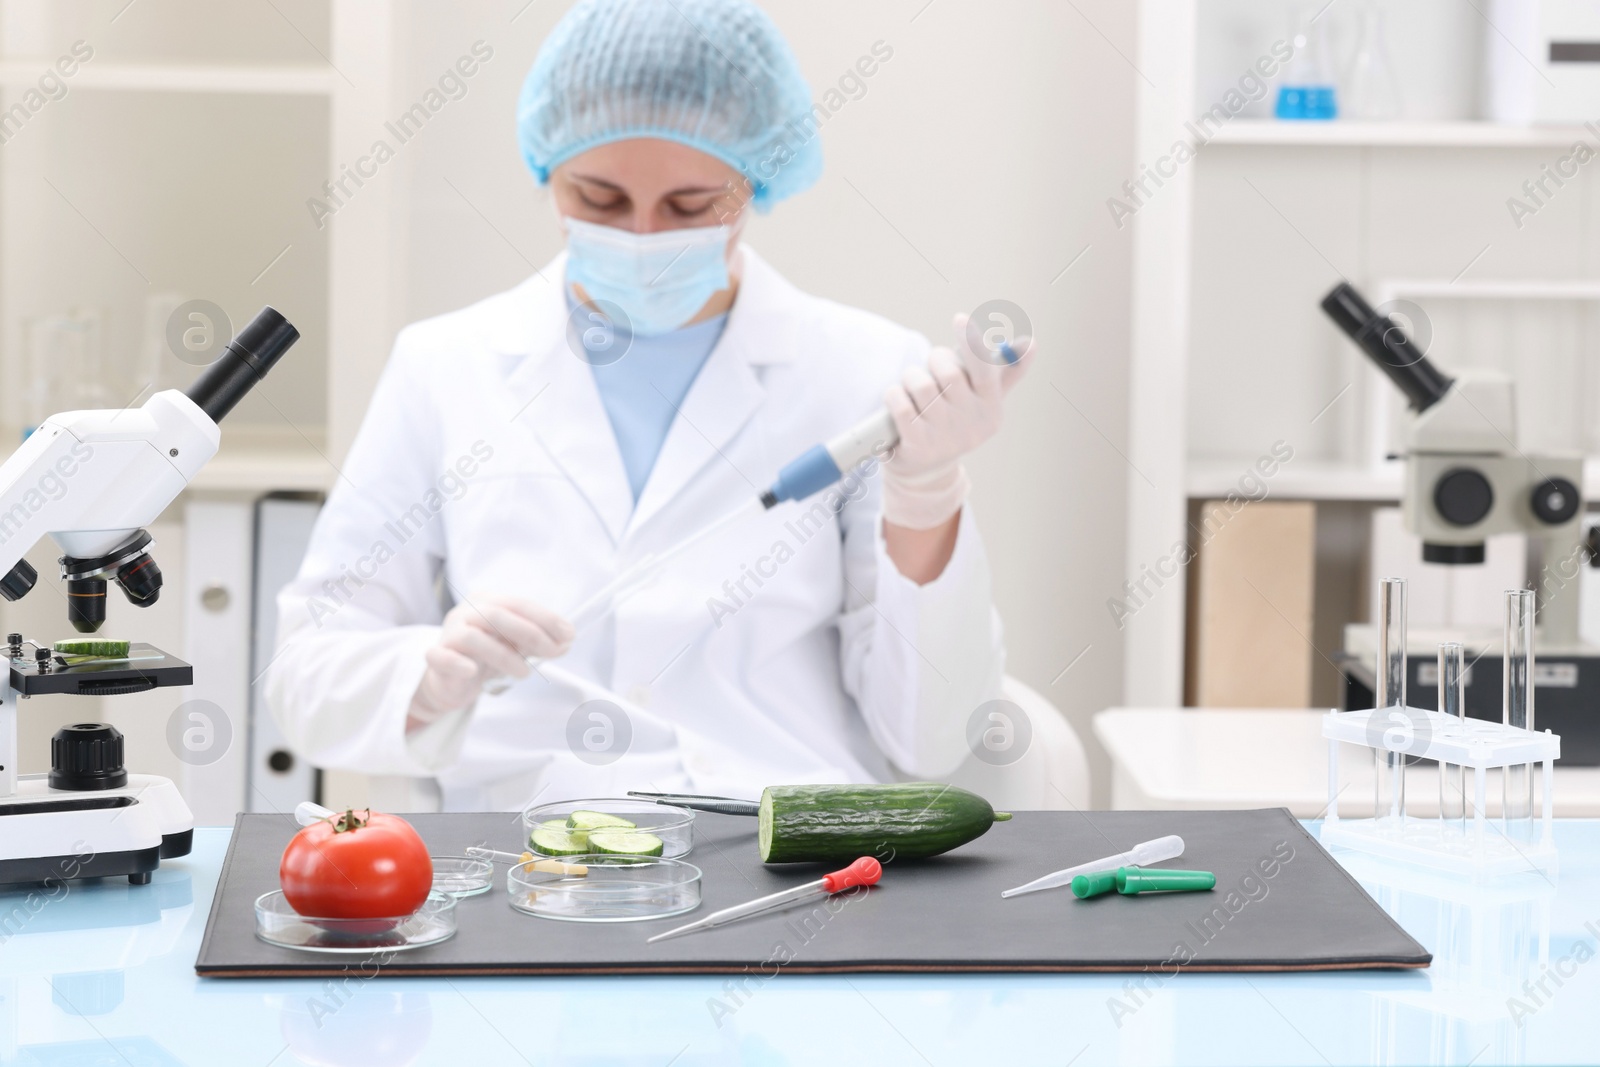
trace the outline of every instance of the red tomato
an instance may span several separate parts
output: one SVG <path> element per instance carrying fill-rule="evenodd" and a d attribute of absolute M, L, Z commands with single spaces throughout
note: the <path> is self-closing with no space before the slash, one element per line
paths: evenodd
<path fill-rule="evenodd" d="M 288 903 L 303 917 L 357 919 L 409 916 L 420 908 L 431 889 L 433 874 L 427 847 L 409 823 L 397 816 L 380 813 L 348 811 L 302 828 L 289 843 L 280 862 L 280 884 Z"/>

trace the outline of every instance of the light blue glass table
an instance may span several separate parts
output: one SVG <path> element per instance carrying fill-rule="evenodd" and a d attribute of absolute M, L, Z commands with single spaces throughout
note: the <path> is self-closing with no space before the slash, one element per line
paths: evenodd
<path fill-rule="evenodd" d="M 55 1065 L 353 1065 L 603 1064 L 654 1067 L 736 1064 L 809 1066 L 826 1063 L 950 1067 L 997 1064 L 1460 1064 L 1600 1062 L 1600 821 L 1564 820 L 1556 824 L 1562 871 L 1553 883 L 1532 874 L 1485 891 L 1340 854 L 1359 879 L 1436 958 L 1424 971 L 1225 975 L 1187 974 L 1137 987 L 1133 975 L 849 976 L 519 979 L 370 979 L 354 971 L 339 981 L 200 980 L 192 969 L 228 838 L 227 829 L 199 830 L 193 855 L 163 867 L 150 887 L 81 883 L 57 899 L 0 893 L 0 1064 Z"/>

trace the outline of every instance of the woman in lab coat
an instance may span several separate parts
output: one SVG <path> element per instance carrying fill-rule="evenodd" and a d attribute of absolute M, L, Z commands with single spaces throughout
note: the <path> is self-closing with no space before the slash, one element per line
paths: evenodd
<path fill-rule="evenodd" d="M 1031 342 L 1013 367 L 982 357 L 957 319 L 953 350 L 875 316 L 799 292 L 739 239 L 745 217 L 813 183 L 822 166 L 808 91 L 787 45 L 765 15 L 744 0 L 581 0 L 546 40 L 519 101 L 519 143 L 567 231 L 567 252 L 512 290 L 402 330 L 295 580 L 280 596 L 279 652 L 262 681 L 280 724 L 298 752 L 321 767 L 436 780 L 447 810 L 515 809 L 530 802 L 652 789 L 755 796 L 765 784 L 945 776 L 965 758 L 968 717 L 999 692 L 1004 654 L 961 456 L 998 430 L 1003 395 L 1030 363 Z M 869 461 L 828 492 L 746 516 L 699 544 L 581 633 L 563 616 L 621 573 L 757 497 L 786 462 L 887 404 L 902 438 L 890 459 Z"/>

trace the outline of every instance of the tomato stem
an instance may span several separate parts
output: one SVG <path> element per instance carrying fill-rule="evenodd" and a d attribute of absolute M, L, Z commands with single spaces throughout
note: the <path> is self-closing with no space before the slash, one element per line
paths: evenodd
<path fill-rule="evenodd" d="M 333 827 L 335 833 L 349 832 L 365 827 L 372 817 L 370 809 L 364 809 L 365 817 L 358 816 L 354 809 L 349 809 L 329 819 Z"/>

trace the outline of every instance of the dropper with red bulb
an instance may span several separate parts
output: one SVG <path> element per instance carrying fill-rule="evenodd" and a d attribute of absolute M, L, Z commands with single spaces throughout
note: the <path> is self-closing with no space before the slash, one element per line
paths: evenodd
<path fill-rule="evenodd" d="M 829 874 L 820 879 L 715 912 L 701 919 L 648 938 L 649 943 L 703 929 L 707 929 L 809 900 L 824 898 L 857 887 L 867 887 L 875 884 L 881 879 L 882 867 L 877 859 L 867 856 L 858 859 L 847 867 Z"/>

